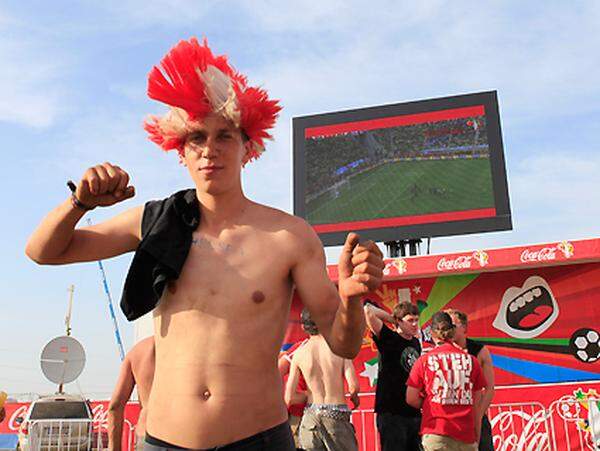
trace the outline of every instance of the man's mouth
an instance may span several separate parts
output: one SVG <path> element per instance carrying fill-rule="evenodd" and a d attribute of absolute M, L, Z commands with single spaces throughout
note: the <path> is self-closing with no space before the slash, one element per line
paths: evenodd
<path fill-rule="evenodd" d="M 523 330 L 531 330 L 536 328 L 549 318 L 553 311 L 553 304 L 551 295 L 545 287 L 541 286 L 535 286 L 521 293 L 509 302 L 507 312 L 507 322 L 510 327 Z"/>
<path fill-rule="evenodd" d="M 200 168 L 200 171 L 204 173 L 208 173 L 208 174 L 217 172 L 218 171 L 223 169 L 223 166 L 211 165 L 207 166 L 205 166 Z"/>

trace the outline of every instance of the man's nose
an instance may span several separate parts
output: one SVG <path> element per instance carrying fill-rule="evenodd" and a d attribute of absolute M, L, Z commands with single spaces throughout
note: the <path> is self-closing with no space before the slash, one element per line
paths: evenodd
<path fill-rule="evenodd" d="M 209 137 L 206 141 L 204 146 L 203 147 L 203 155 L 207 158 L 213 158 L 217 156 L 219 151 L 218 146 L 216 139 Z"/>

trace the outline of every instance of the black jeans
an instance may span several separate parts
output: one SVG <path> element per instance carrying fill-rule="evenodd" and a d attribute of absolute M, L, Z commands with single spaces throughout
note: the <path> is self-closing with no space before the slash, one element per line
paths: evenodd
<path fill-rule="evenodd" d="M 195 450 L 198 451 L 296 451 L 290 427 L 287 421 L 286 422 L 272 428 L 236 442 L 203 450 Z M 144 445 L 144 451 L 162 451 L 183 450 L 188 448 L 178 447 L 149 436 L 147 433 Z"/>
<path fill-rule="evenodd" d="M 379 432 L 381 447 L 381 451 L 418 451 L 422 449 L 421 444 L 421 438 L 419 434 L 421 421 L 421 417 L 407 417 L 386 413 L 377 414 L 377 428 Z"/>
<path fill-rule="evenodd" d="M 488 415 L 484 415 L 482 421 L 481 436 L 478 449 L 481 451 L 494 451 L 492 435 L 491 425 L 487 416 Z"/>

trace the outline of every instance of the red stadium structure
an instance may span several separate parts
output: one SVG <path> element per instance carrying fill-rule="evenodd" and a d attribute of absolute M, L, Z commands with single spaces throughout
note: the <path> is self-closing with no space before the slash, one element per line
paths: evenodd
<path fill-rule="evenodd" d="M 426 341 L 430 317 L 439 309 L 454 308 L 467 312 L 469 318 L 468 335 L 489 347 L 495 365 L 496 393 L 489 415 L 493 430 L 495 448 L 508 451 L 529 449 L 554 451 L 571 450 L 592 450 L 600 438 L 600 238 L 498 249 L 480 250 L 450 254 L 387 259 L 383 286 L 368 297 L 389 311 L 398 300 L 410 300 L 420 307 L 421 327 Z M 379 451 L 373 407 L 378 357 L 371 338 L 366 333 L 361 351 L 354 362 L 361 384 L 361 407 L 352 415 L 361 451 Z M 299 322 L 301 301 L 294 298 L 284 348 L 305 337 Z M 0 433 L 14 433 L 19 429 L 15 419 L 27 409 L 27 403 L 6 403 L 7 417 L 0 425 Z M 93 404 L 99 449 L 105 446 L 107 401 L 97 401 Z M 133 439 L 133 430 L 140 409 L 133 402 L 126 410 L 127 427 L 124 442 Z M 329 275 L 335 282 L 338 268 L 329 266 Z"/>
<path fill-rule="evenodd" d="M 384 284 L 369 298 L 389 311 L 398 300 L 409 300 L 419 306 L 420 324 L 426 341 L 430 319 L 437 310 L 453 308 L 467 312 L 469 319 L 468 332 L 470 337 L 486 344 L 491 352 L 495 367 L 496 393 L 489 415 L 493 428 L 495 450 L 592 450 L 600 439 L 600 238 L 497 249 L 477 250 L 452 254 L 409 257 L 386 260 Z M 354 362 L 361 382 L 362 398 L 360 409 L 352 416 L 362 451 L 379 450 L 373 407 L 377 370 L 377 351 L 371 339 L 366 333 L 361 352 Z M 286 342 L 292 343 L 303 336 L 298 323 L 299 302 L 294 302 Z M 332 281 L 337 279 L 337 268 L 331 265 L 328 269 Z"/>

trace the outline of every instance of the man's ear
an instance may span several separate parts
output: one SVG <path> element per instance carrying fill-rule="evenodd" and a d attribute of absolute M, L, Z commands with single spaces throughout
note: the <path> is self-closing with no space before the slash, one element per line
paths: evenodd
<path fill-rule="evenodd" d="M 184 154 L 182 152 L 178 152 L 178 154 L 179 162 L 182 166 L 187 167 L 187 163 L 186 163 Z"/>
<path fill-rule="evenodd" d="M 242 167 L 243 167 L 249 162 L 251 154 L 252 146 L 253 145 L 251 141 L 248 140 L 244 142 L 244 150 L 245 152 L 242 158 Z"/>

